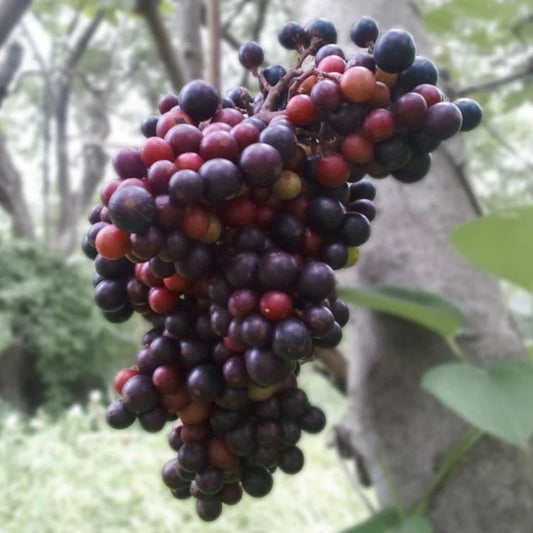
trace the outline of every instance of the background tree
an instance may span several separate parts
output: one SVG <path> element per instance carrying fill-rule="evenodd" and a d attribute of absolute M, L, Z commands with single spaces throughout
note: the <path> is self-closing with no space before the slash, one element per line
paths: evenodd
<path fill-rule="evenodd" d="M 408 323 L 359 308 L 354 314 L 353 334 L 347 347 L 350 359 L 350 410 L 345 424 L 352 449 L 362 459 L 382 506 L 400 504 L 408 508 L 422 495 L 445 454 L 466 427 L 460 420 L 442 408 L 419 387 L 420 377 L 429 367 L 453 357 L 447 346 L 436 336 Z M 497 282 L 465 264 L 448 244 L 448 236 L 454 227 L 479 213 L 463 171 L 464 157 L 459 141 L 449 142 L 435 153 L 431 174 L 423 183 L 410 188 L 386 179 L 379 184 L 377 199 L 378 213 L 371 242 L 363 248 L 358 267 L 344 276 L 344 283 L 360 285 L 393 284 L 428 289 L 447 296 L 463 310 L 468 320 L 467 328 L 459 337 L 460 345 L 471 360 L 484 364 L 493 360 L 523 353 L 523 345 L 516 333 L 503 303 Z M 468 531 L 477 532 L 526 531 L 533 512 L 533 485 L 528 474 L 527 458 L 518 451 L 491 438 L 484 438 L 457 472 L 435 495 L 431 502 L 430 513 L 436 532 Z M 409 1 L 374 1 L 338 2 L 325 8 L 321 2 L 310 1 L 297 6 L 302 20 L 321 15 L 334 21 L 346 43 L 350 22 L 364 14 L 375 17 L 383 28 L 402 26 L 414 34 L 420 54 L 431 54 L 419 7 Z M 513 497 L 506 497 L 512 485 Z"/>

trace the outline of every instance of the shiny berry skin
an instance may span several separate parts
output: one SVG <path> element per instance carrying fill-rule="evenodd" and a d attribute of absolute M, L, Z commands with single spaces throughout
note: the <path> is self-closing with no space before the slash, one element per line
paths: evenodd
<path fill-rule="evenodd" d="M 350 173 L 350 169 L 346 161 L 343 156 L 337 153 L 332 153 L 325 156 L 318 161 L 316 169 L 317 171 L 317 178 L 320 184 L 326 187 L 335 187 L 341 185 L 347 181 Z"/>
<path fill-rule="evenodd" d="M 109 260 L 116 260 L 125 256 L 129 251 L 131 249 L 130 238 L 129 234 L 112 224 L 108 224 L 99 231 L 95 240 L 95 245 L 96 249 L 101 256 Z"/>
<path fill-rule="evenodd" d="M 178 300 L 178 295 L 174 292 L 165 287 L 154 287 L 149 291 L 148 300 L 151 309 L 158 314 L 167 314 L 172 312 L 176 307 Z"/>
<path fill-rule="evenodd" d="M 310 97 L 306 95 L 296 95 L 289 100 L 286 109 L 287 118 L 294 124 L 300 126 L 310 125 L 317 120 L 317 111 Z"/>
<path fill-rule="evenodd" d="M 292 312 L 292 300 L 285 292 L 273 290 L 264 293 L 260 300 L 259 305 L 261 314 L 270 321 L 276 322 L 287 318 Z"/>

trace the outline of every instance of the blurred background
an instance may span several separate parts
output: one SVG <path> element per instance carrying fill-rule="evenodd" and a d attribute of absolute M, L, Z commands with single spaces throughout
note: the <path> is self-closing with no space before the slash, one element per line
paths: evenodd
<path fill-rule="evenodd" d="M 159 96 L 176 91 L 189 79 L 202 77 L 218 85 L 222 93 L 241 84 L 256 92 L 258 83 L 240 68 L 236 53 L 242 41 L 261 41 L 268 62 L 290 65 L 295 57 L 277 43 L 277 32 L 284 22 L 301 17 L 301 2 L 285 0 L 223 0 L 205 3 L 199 0 L 66 0 L 0 0 L 0 353 L 0 532 L 104 532 L 229 531 L 264 532 L 284 528 L 292 532 L 335 532 L 366 517 L 374 497 L 371 490 L 361 488 L 351 466 L 343 463 L 335 447 L 333 428 L 346 412 L 346 398 L 322 367 L 306 365 L 301 380 L 313 403 L 323 406 L 328 416 L 328 430 L 302 441 L 307 465 L 297 477 L 278 474 L 275 489 L 270 497 L 228 509 L 214 525 L 200 524 L 189 502 L 176 502 L 160 482 L 160 468 L 172 455 L 164 435 L 149 435 L 136 428 L 119 433 L 107 428 L 104 418 L 105 404 L 114 397 L 110 384 L 116 370 L 132 363 L 143 328 L 142 319 L 118 326 L 106 323 L 92 302 L 92 263 L 81 254 L 79 245 L 91 206 L 96 204 L 101 183 L 112 176 L 109 160 L 118 149 L 143 142 L 138 128 L 146 116 L 157 111 Z M 532 202 L 533 194 L 533 7 L 528 0 L 428 0 L 416 2 L 444 81 L 459 96 L 475 97 L 485 109 L 483 126 L 465 137 L 466 158 L 456 163 L 472 188 L 483 212 Z M 531 297 L 526 293 L 506 286 L 505 297 L 526 340 L 533 338 Z M 350 12 L 350 1 L 339 1 L 351 22 L 364 13 Z"/>

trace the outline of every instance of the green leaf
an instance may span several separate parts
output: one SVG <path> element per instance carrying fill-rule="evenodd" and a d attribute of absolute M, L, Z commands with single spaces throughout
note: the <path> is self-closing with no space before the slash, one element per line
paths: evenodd
<path fill-rule="evenodd" d="M 428 518 L 424 516 L 418 515 L 414 515 L 405 519 L 395 533 L 433 533 L 433 528 Z"/>
<path fill-rule="evenodd" d="M 533 293 L 533 206 L 526 206 L 520 208 L 506 209 L 466 223 L 460 226 L 453 231 L 451 238 L 452 243 L 458 251 L 477 267 L 512 282 Z"/>
<path fill-rule="evenodd" d="M 375 514 L 363 523 L 354 526 L 342 532 L 343 533 L 387 533 L 392 532 L 391 528 L 397 527 L 400 522 L 400 517 L 398 511 L 395 509 L 386 509 Z"/>
<path fill-rule="evenodd" d="M 463 326 L 465 322 L 462 312 L 450 302 L 437 294 L 429 292 L 395 286 L 375 286 L 371 287 L 351 288 L 340 288 L 339 295 L 350 303 L 368 307 L 374 310 L 392 314 L 419 324 L 448 339 L 452 338 Z"/>
<path fill-rule="evenodd" d="M 463 363 L 451 363 L 437 366 L 428 371 L 422 379 L 422 387 L 463 418 L 478 428 L 507 442 L 527 449 L 529 440 L 533 432 L 533 362 L 524 360 L 511 359 L 499 361 L 486 369 Z"/>
<path fill-rule="evenodd" d="M 386 509 L 374 515 L 364 522 L 342 532 L 343 533 L 432 533 L 433 529 L 427 517 L 420 515 L 414 515 L 402 518 L 397 509 Z"/>

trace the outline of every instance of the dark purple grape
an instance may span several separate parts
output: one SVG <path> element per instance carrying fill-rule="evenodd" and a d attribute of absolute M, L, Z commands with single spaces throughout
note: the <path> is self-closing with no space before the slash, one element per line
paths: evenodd
<path fill-rule="evenodd" d="M 169 445 L 173 450 L 177 451 L 180 449 L 184 442 L 181 437 L 182 425 L 175 425 L 171 430 L 168 436 L 168 441 Z"/>
<path fill-rule="evenodd" d="M 258 385 L 263 387 L 276 386 L 283 382 L 290 374 L 293 367 L 292 363 L 279 357 L 269 350 L 254 348 L 246 351 L 245 355 L 246 369 L 252 381 Z"/>
<path fill-rule="evenodd" d="M 93 260 L 97 257 L 98 253 L 98 252 L 94 244 L 91 244 L 87 235 L 85 235 L 82 240 L 81 248 L 85 256 L 90 259 Z"/>
<path fill-rule="evenodd" d="M 374 56 L 366 52 L 360 52 L 352 57 L 346 64 L 346 70 L 356 66 L 360 66 L 365 68 L 375 74 L 376 70 L 376 65 L 375 61 Z"/>
<path fill-rule="evenodd" d="M 254 448 L 254 429 L 252 424 L 249 420 L 245 422 L 241 423 L 233 429 L 227 432 L 224 438 L 226 445 L 231 452 L 238 456 L 244 456 L 249 454 Z"/>
<path fill-rule="evenodd" d="M 118 176 L 124 179 L 129 178 L 142 178 L 146 176 L 146 168 L 138 149 L 126 148 L 118 152 L 113 159 L 113 166 Z"/>
<path fill-rule="evenodd" d="M 359 213 L 363 215 L 370 221 L 374 220 L 376 213 L 376 209 L 374 204 L 371 200 L 365 199 L 359 199 L 361 200 L 356 200 L 347 204 L 346 207 L 347 211 Z"/>
<path fill-rule="evenodd" d="M 161 96 L 158 102 L 158 108 L 161 114 L 163 114 L 169 111 L 174 107 L 178 105 L 178 99 L 177 95 L 173 94 L 166 94 Z"/>
<path fill-rule="evenodd" d="M 241 185 L 241 175 L 238 168 L 230 160 L 219 158 L 214 158 L 204 163 L 200 168 L 199 173 L 204 184 L 204 196 L 207 201 L 214 203 L 219 203 L 235 195 L 239 192 Z"/>
<path fill-rule="evenodd" d="M 180 448 L 178 452 L 178 460 L 180 468 L 186 471 L 196 473 L 202 471 L 208 464 L 208 455 L 207 448 L 203 443 L 195 442 L 185 442 Z"/>
<path fill-rule="evenodd" d="M 222 370 L 224 379 L 230 386 L 238 388 L 247 386 L 249 382 L 249 379 L 243 355 L 234 355 L 225 362 Z"/>
<path fill-rule="evenodd" d="M 429 107 L 427 111 L 423 128 L 427 134 L 442 141 L 450 138 L 460 131 L 462 126 L 462 115 L 458 106 L 450 102 L 439 102 Z"/>
<path fill-rule="evenodd" d="M 98 307 L 104 311 L 109 312 L 116 311 L 125 306 L 128 300 L 127 297 L 126 286 L 122 279 L 116 280 L 111 280 L 103 279 L 95 288 L 94 299 Z"/>
<path fill-rule="evenodd" d="M 281 438 L 282 434 L 281 429 L 278 423 L 274 421 L 270 420 L 261 420 L 256 423 L 255 430 L 255 438 L 257 443 L 262 446 L 271 446 L 278 443 Z"/>
<path fill-rule="evenodd" d="M 363 16 L 352 25 L 350 32 L 350 38 L 356 45 L 362 48 L 368 47 L 374 43 L 378 37 L 379 30 L 377 22 L 372 18 L 368 16 Z"/>
<path fill-rule="evenodd" d="M 189 482 L 183 480 L 177 475 L 177 471 L 178 463 L 176 457 L 166 462 L 162 470 L 162 479 L 165 485 L 171 489 L 181 489 L 189 487 Z"/>
<path fill-rule="evenodd" d="M 340 89 L 338 84 L 331 80 L 326 79 L 320 81 L 314 85 L 310 93 L 310 97 L 316 109 L 320 112 L 328 113 L 337 109 L 342 99 Z"/>
<path fill-rule="evenodd" d="M 286 70 L 283 66 L 279 65 L 270 65 L 264 69 L 262 73 L 269 85 L 273 86 L 277 84 L 286 74 Z"/>
<path fill-rule="evenodd" d="M 107 259 L 100 255 L 97 255 L 94 262 L 96 272 L 105 279 L 117 279 L 127 275 L 133 272 L 133 264 L 125 257 L 120 259 L 114 260 Z"/>
<path fill-rule="evenodd" d="M 232 315 L 226 309 L 222 308 L 217 308 L 211 312 L 210 317 L 210 322 L 211 328 L 215 333 L 221 337 L 227 336 L 229 325 L 232 319 Z"/>
<path fill-rule="evenodd" d="M 298 289 L 303 297 L 313 302 L 319 302 L 330 295 L 335 286 L 335 276 L 333 271 L 329 266 L 322 262 L 316 261 L 312 261 L 303 266 L 298 277 L 297 283 Z"/>
<path fill-rule="evenodd" d="M 297 147 L 296 137 L 292 129 L 277 123 L 274 123 L 263 130 L 260 135 L 259 139 L 260 143 L 264 143 L 273 146 L 278 152 L 284 162 L 289 161 L 296 151 Z"/>
<path fill-rule="evenodd" d="M 209 522 L 216 520 L 220 516 L 222 512 L 222 502 L 218 499 L 214 499 L 210 500 L 197 500 L 195 508 L 197 513 L 198 517 L 204 521 Z"/>
<path fill-rule="evenodd" d="M 218 406 L 212 410 L 209 422 L 212 428 L 215 433 L 226 433 L 234 428 L 244 420 L 244 413 L 240 410 L 233 410 L 222 408 Z"/>
<path fill-rule="evenodd" d="M 483 111 L 480 105 L 474 100 L 467 98 L 462 98 L 455 101 L 454 103 L 460 110 L 462 117 L 462 122 L 461 131 L 470 131 L 475 128 L 480 124 L 483 117 Z"/>
<path fill-rule="evenodd" d="M 145 431 L 154 433 L 160 431 L 165 425 L 168 420 L 168 412 L 164 407 L 160 406 L 147 412 L 138 415 L 139 422 L 142 427 Z"/>
<path fill-rule="evenodd" d="M 110 427 L 114 429 L 124 429 L 132 425 L 136 418 L 135 414 L 130 410 L 126 408 L 121 400 L 116 400 L 109 405 L 106 410 L 106 420 Z"/>
<path fill-rule="evenodd" d="M 374 185 L 370 179 L 363 179 L 350 185 L 350 196 L 349 198 L 350 202 L 356 200 L 363 199 L 374 200 L 376 193 L 376 189 Z"/>
<path fill-rule="evenodd" d="M 318 66 L 322 60 L 326 57 L 333 55 L 338 56 L 345 60 L 345 54 L 341 47 L 335 44 L 326 44 L 318 49 L 315 55 L 315 66 Z"/>
<path fill-rule="evenodd" d="M 154 339 L 149 346 L 149 350 L 154 366 L 154 370 L 159 366 L 177 364 L 180 359 L 180 345 L 178 341 L 170 337 L 162 335 Z"/>
<path fill-rule="evenodd" d="M 283 25 L 278 34 L 278 41 L 285 49 L 294 50 L 301 46 L 307 46 L 309 42 L 308 36 L 304 28 L 296 22 L 291 21 Z"/>
<path fill-rule="evenodd" d="M 236 107 L 243 109 L 252 101 L 252 97 L 249 90 L 244 87 L 236 87 L 229 90 L 226 97 L 232 101 Z"/>
<path fill-rule="evenodd" d="M 238 53 L 238 57 L 239 61 L 243 67 L 249 70 L 254 69 L 258 67 L 263 63 L 264 57 L 264 53 L 262 47 L 257 43 L 253 41 L 250 41 L 243 44 L 239 49 Z"/>
<path fill-rule="evenodd" d="M 272 332 L 272 327 L 269 321 L 261 315 L 257 314 L 256 315 L 252 315 L 244 319 L 241 328 L 241 333 L 243 341 L 248 345 L 255 348 L 261 348 L 265 347 L 269 344 Z"/>
<path fill-rule="evenodd" d="M 301 219 L 294 215 L 287 213 L 280 213 L 275 216 L 272 224 L 271 237 L 275 244 L 287 251 L 297 251 L 300 249 L 305 229 L 305 226 Z"/>
<path fill-rule="evenodd" d="M 222 391 L 215 400 L 215 404 L 223 409 L 234 410 L 236 411 L 241 410 L 249 404 L 248 393 L 246 388 L 236 388 L 231 386 L 225 385 Z"/>
<path fill-rule="evenodd" d="M 309 329 L 312 336 L 315 337 L 320 337 L 325 335 L 330 332 L 333 327 L 335 320 L 333 314 L 330 309 L 324 306 L 313 306 L 304 310 L 303 315 L 303 320 Z"/>
<path fill-rule="evenodd" d="M 179 231 L 175 230 L 167 235 L 165 244 L 158 256 L 165 261 L 172 261 L 172 262 L 185 259 L 190 251 L 192 244 L 189 238 Z"/>
<path fill-rule="evenodd" d="M 156 256 L 163 248 L 165 244 L 165 234 L 158 228 L 151 225 L 144 234 L 132 234 L 130 238 L 131 244 L 131 250 L 134 255 L 140 259 L 147 260 Z"/>
<path fill-rule="evenodd" d="M 281 430 L 281 441 L 284 446 L 293 446 L 300 440 L 302 432 L 300 427 L 294 420 L 288 419 L 282 419 L 280 424 Z"/>
<path fill-rule="evenodd" d="M 129 233 L 142 233 L 146 231 L 156 219 L 156 205 L 153 197 L 145 188 L 135 185 L 117 189 L 111 197 L 108 206 L 110 218 L 117 227 Z"/>
<path fill-rule="evenodd" d="M 194 401 L 205 402 L 209 402 L 215 399 L 222 387 L 222 377 L 219 368 L 213 364 L 203 364 L 195 367 L 191 370 L 187 378 L 187 391 L 190 397 Z"/>
<path fill-rule="evenodd" d="M 295 318 L 288 318 L 277 323 L 274 329 L 272 344 L 272 351 L 279 357 L 292 361 L 296 361 L 307 357 L 311 355 L 313 351 L 313 345 L 310 333 L 305 324 L 301 321 Z"/>
<path fill-rule="evenodd" d="M 422 129 L 411 132 L 408 136 L 407 140 L 409 144 L 413 151 L 414 155 L 421 155 L 435 151 L 439 147 L 441 142 L 440 139 L 433 135 L 429 135 L 428 132 Z"/>
<path fill-rule="evenodd" d="M 91 211 L 89 215 L 88 220 L 91 225 L 101 221 L 101 213 L 104 206 L 100 204 L 94 206 Z"/>
<path fill-rule="evenodd" d="M 342 327 L 343 327 L 347 324 L 349 320 L 350 314 L 349 308 L 347 304 L 338 297 L 330 306 L 331 312 L 332 312 L 336 322 Z"/>
<path fill-rule="evenodd" d="M 304 463 L 304 454 L 298 447 L 294 446 L 283 450 L 280 456 L 279 463 L 279 468 L 284 472 L 288 474 L 295 474 L 302 470 Z"/>
<path fill-rule="evenodd" d="M 220 103 L 220 98 L 216 90 L 213 86 L 202 80 L 193 80 L 185 85 L 181 90 L 178 97 L 180 108 L 194 120 L 198 122 L 206 120 L 212 117 L 215 113 Z"/>
<path fill-rule="evenodd" d="M 149 377 L 140 374 L 130 378 L 124 385 L 122 391 L 122 400 L 126 408 L 137 414 L 147 412 L 155 408 L 159 401 L 160 395 Z"/>
<path fill-rule="evenodd" d="M 312 406 L 308 411 L 298 418 L 297 422 L 302 430 L 313 434 L 321 432 L 325 428 L 326 422 L 326 417 L 322 409 Z"/>
<path fill-rule="evenodd" d="M 283 161 L 278 151 L 270 145 L 265 143 L 255 143 L 245 148 L 240 156 L 239 167 L 242 171 L 245 182 L 252 187 L 258 188 L 271 187 L 278 179 L 283 169 Z"/>
<path fill-rule="evenodd" d="M 143 121 L 140 128 L 143 135 L 147 138 L 156 136 L 156 130 L 157 124 L 159 117 L 156 115 L 150 115 Z"/>
<path fill-rule="evenodd" d="M 264 446 L 259 446 L 246 458 L 247 462 L 250 466 L 259 467 L 263 468 L 268 470 L 276 467 L 278 463 L 279 459 L 279 452 L 276 447 Z"/>
<path fill-rule="evenodd" d="M 339 231 L 338 235 L 342 242 L 348 246 L 359 246 L 365 243 L 370 238 L 370 222 L 363 214 L 356 212 L 349 212 L 343 215 L 343 221 Z"/>
<path fill-rule="evenodd" d="M 236 482 L 232 483 L 226 483 L 223 487 L 220 493 L 220 497 L 222 502 L 227 505 L 234 505 L 238 503 L 242 498 L 242 489 L 240 483 Z"/>
<path fill-rule="evenodd" d="M 367 113 L 367 109 L 364 105 L 348 102 L 342 102 L 336 109 L 328 114 L 326 119 L 328 124 L 340 135 L 346 135 L 359 129 Z"/>
<path fill-rule="evenodd" d="M 165 321 L 165 328 L 170 334 L 178 339 L 182 339 L 190 334 L 192 329 L 192 323 L 191 318 L 185 310 L 179 309 L 172 314 L 166 316 Z"/>
<path fill-rule="evenodd" d="M 241 252 L 228 264 L 225 270 L 226 277 L 229 282 L 235 289 L 244 288 L 256 288 L 258 281 L 259 261 L 259 257 L 256 253 L 250 252 Z"/>
<path fill-rule="evenodd" d="M 431 156 L 428 152 L 427 154 L 414 155 L 404 166 L 397 169 L 390 174 L 399 181 L 403 183 L 413 183 L 419 181 L 427 175 L 431 166 Z"/>
<path fill-rule="evenodd" d="M 262 468 L 246 468 L 242 474 L 242 487 L 246 493 L 253 497 L 262 497 L 267 495 L 271 491 L 273 484 L 273 479 L 271 474 L 266 470 Z"/>
<path fill-rule="evenodd" d="M 303 390 L 296 388 L 284 392 L 280 397 L 281 412 L 283 417 L 295 420 L 299 418 L 309 410 L 310 406 L 309 401 L 306 394 Z"/>
<path fill-rule="evenodd" d="M 222 306 L 226 306 L 228 299 L 232 292 L 231 287 L 225 279 L 221 277 L 217 277 L 210 283 L 209 288 L 209 296 L 212 301 L 216 304 Z"/>
<path fill-rule="evenodd" d="M 152 274 L 156 277 L 160 279 L 166 278 L 171 276 L 176 273 L 174 263 L 170 262 L 166 262 L 158 257 L 152 257 L 149 261 L 149 269 Z"/>
<path fill-rule="evenodd" d="M 275 250 L 266 254 L 261 260 L 259 267 L 259 280 L 263 289 L 271 289 L 284 290 L 292 287 L 298 274 L 298 267 L 294 258 L 288 253 L 279 250 Z"/>
<path fill-rule="evenodd" d="M 212 252 L 209 246 L 200 242 L 193 245 L 186 258 L 175 262 L 176 271 L 182 276 L 187 279 L 197 279 L 209 275 L 212 271 L 214 267 L 214 260 Z"/>
<path fill-rule="evenodd" d="M 222 108 L 225 109 L 230 108 L 235 109 L 235 103 L 231 99 L 224 97 L 223 97 L 221 101 Z"/>
<path fill-rule="evenodd" d="M 103 316 L 108 322 L 115 323 L 122 323 L 127 321 L 133 314 L 133 309 L 129 304 L 125 304 L 124 306 L 119 309 L 112 311 L 103 311 Z"/>
<path fill-rule="evenodd" d="M 332 22 L 323 18 L 318 18 L 309 22 L 305 27 L 305 31 L 310 39 L 316 39 L 320 46 L 328 44 L 335 44 L 337 41 L 337 32 Z"/>
<path fill-rule="evenodd" d="M 196 473 L 194 480 L 197 488 L 203 493 L 207 495 L 213 495 L 220 491 L 224 484 L 224 477 L 222 473 L 218 468 L 212 466 L 208 466 L 200 472 Z"/>
<path fill-rule="evenodd" d="M 324 197 L 318 197 L 311 201 L 308 212 L 308 220 L 309 226 L 317 231 L 321 234 L 324 235 L 334 231 L 340 226 L 343 220 L 344 212 L 343 206 L 339 201 L 332 198 Z"/>
<path fill-rule="evenodd" d="M 196 321 L 195 328 L 196 333 L 198 338 L 202 339 L 205 342 L 215 341 L 219 340 L 220 335 L 217 334 L 213 329 L 211 325 L 211 320 L 208 314 L 204 313 L 199 316 Z"/>
<path fill-rule="evenodd" d="M 397 135 L 388 140 L 377 144 L 376 144 L 374 148 L 375 161 L 386 170 L 389 171 L 395 170 L 403 166 L 408 162 L 412 155 L 412 150 L 410 146 L 403 136 Z"/>
<path fill-rule="evenodd" d="M 434 63 L 429 58 L 422 56 L 417 56 L 411 66 L 399 74 L 395 87 L 395 92 L 399 91 L 403 93 L 410 91 L 419 85 L 424 84 L 437 85 L 439 75 L 438 70 Z"/>
<path fill-rule="evenodd" d="M 153 340 L 154 340 L 162 334 L 162 331 L 158 329 L 154 328 L 153 328 L 144 333 L 141 343 L 144 346 L 150 345 Z"/>
<path fill-rule="evenodd" d="M 175 205 L 184 206 L 202 199 L 204 192 L 204 181 L 198 172 L 187 169 L 176 171 L 172 176 L 169 183 L 169 196 L 171 200 Z"/>
<path fill-rule="evenodd" d="M 239 230 L 235 237 L 234 244 L 237 251 L 252 251 L 260 253 L 264 250 L 265 244 L 265 234 L 261 229 L 254 225 L 247 225 Z"/>
<path fill-rule="evenodd" d="M 207 345 L 203 342 L 199 340 L 190 338 L 180 341 L 181 357 L 181 363 L 185 365 L 188 368 L 192 368 L 203 363 L 209 359 L 209 350 Z"/>
<path fill-rule="evenodd" d="M 375 43 L 373 51 L 376 64 L 382 70 L 389 73 L 399 73 L 409 68 L 414 62 L 416 55 L 416 48 L 415 43 L 411 34 L 404 30 L 398 29 L 392 29 L 379 36 Z"/>
<path fill-rule="evenodd" d="M 329 333 L 322 337 L 313 339 L 314 345 L 320 348 L 332 348 L 337 346 L 341 342 L 342 338 L 342 329 L 339 324 L 335 321 L 333 328 Z"/>
<path fill-rule="evenodd" d="M 342 269 L 346 264 L 348 260 L 348 250 L 346 245 L 341 242 L 333 242 L 331 243 L 327 243 L 322 246 L 320 250 L 320 259 L 330 266 L 335 270 Z"/>

